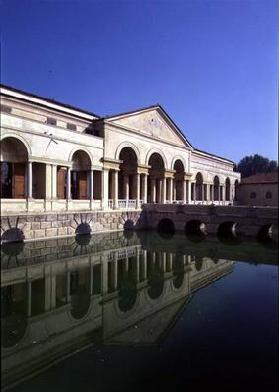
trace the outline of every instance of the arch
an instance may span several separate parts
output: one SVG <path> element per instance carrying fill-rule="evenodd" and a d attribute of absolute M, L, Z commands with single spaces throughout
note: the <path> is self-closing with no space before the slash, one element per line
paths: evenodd
<path fill-rule="evenodd" d="M 216 175 L 215 174 L 213 181 L 213 194 L 214 198 L 213 196 L 214 201 L 219 201 L 220 197 L 220 180 L 218 176 Z"/>
<path fill-rule="evenodd" d="M 278 243 L 278 226 L 270 223 L 271 224 L 266 224 L 261 227 L 257 234 L 257 238 L 259 242 L 266 244 L 270 244 L 268 243 L 274 244 Z"/>
<path fill-rule="evenodd" d="M 176 255 L 175 259 L 173 263 L 173 281 L 172 281 L 174 289 L 179 289 L 182 285 L 183 284 L 185 275 L 184 268 L 183 254 L 176 253 Z"/>
<path fill-rule="evenodd" d="M 207 234 L 206 226 L 204 222 L 203 222 L 199 220 L 196 219 L 186 222 L 185 227 L 185 233 L 189 239 L 189 235 L 194 241 L 196 237 L 197 240 L 203 240 Z"/>
<path fill-rule="evenodd" d="M 71 157 L 72 170 L 71 171 L 71 198 L 80 200 L 83 199 L 89 199 L 90 197 L 89 193 L 90 193 L 89 185 L 90 181 L 90 172 L 92 165 L 92 158 L 90 153 L 85 149 L 81 148 L 77 148 L 74 150 L 72 150 Z M 63 183 L 65 179 L 63 176 Z M 59 189 L 59 183 L 58 186 Z"/>
<path fill-rule="evenodd" d="M 120 160 L 120 154 L 123 148 L 131 148 L 135 153 L 137 157 L 137 161 L 140 162 L 140 152 L 137 146 L 130 142 L 122 142 L 117 148 L 115 154 L 115 159 Z"/>
<path fill-rule="evenodd" d="M 173 188 L 174 196 L 174 200 L 177 200 L 184 201 L 184 180 L 185 166 L 182 160 L 180 159 L 176 159 L 173 166 L 173 170 L 175 170 Z"/>
<path fill-rule="evenodd" d="M 163 195 L 163 192 L 165 172 L 166 165 L 165 164 L 164 157 L 161 153 L 156 151 L 152 153 L 149 157 L 148 162 L 149 167 L 148 172 L 149 173 L 147 183 L 147 198 L 148 202 L 153 203 L 163 203 L 166 196 Z"/>
<path fill-rule="evenodd" d="M 203 176 L 201 172 L 198 172 L 196 175 L 195 179 L 196 195 L 196 200 L 198 201 L 202 201 L 204 197 L 203 194 Z"/>
<path fill-rule="evenodd" d="M 93 158 L 90 151 L 87 148 L 83 147 L 76 147 L 72 149 L 69 155 L 68 159 L 69 163 L 71 163 L 73 159 L 73 156 L 76 152 L 81 151 L 82 151 L 87 154 L 90 160 L 91 165 L 92 165 L 93 159 Z"/>
<path fill-rule="evenodd" d="M 218 226 L 217 232 L 217 236 L 218 238 L 222 243 L 234 245 L 235 244 L 239 244 L 241 241 L 241 236 L 238 230 L 238 223 L 233 221 L 225 221 Z"/>
<path fill-rule="evenodd" d="M 174 168 L 174 166 L 177 161 L 181 161 L 181 163 L 182 163 L 184 167 L 184 171 L 186 171 L 187 165 L 185 160 L 182 156 L 178 155 L 176 156 L 172 159 L 171 168 L 172 170 L 176 170 Z"/>
<path fill-rule="evenodd" d="M 23 143 L 23 144 L 27 150 L 28 154 L 28 159 L 32 154 L 32 152 L 31 147 L 25 138 L 20 135 L 15 134 L 11 133 L 8 133 L 4 135 L 1 140 L 1 150 L 2 148 L 2 143 L 3 143 L 5 139 L 10 138 L 18 139 L 19 141 Z"/>
<path fill-rule="evenodd" d="M 123 146 L 119 153 L 119 159 L 122 161 L 119 167 L 120 170 L 118 174 L 118 198 L 127 200 L 130 199 L 137 199 L 137 174 L 138 160 L 138 156 L 134 148 L 129 146 Z M 111 179 L 110 194 L 110 198 L 113 198 L 113 190 L 112 177 Z"/>
<path fill-rule="evenodd" d="M 226 201 L 230 201 L 231 197 L 231 182 L 229 177 L 227 177 L 225 181 L 225 199 Z"/>
<path fill-rule="evenodd" d="M 146 165 L 150 164 L 148 163 L 150 159 L 150 158 L 153 154 L 157 154 L 160 155 L 164 163 L 164 167 L 167 168 L 168 166 L 166 157 L 162 151 L 161 150 L 152 148 L 152 149 L 149 150 L 146 156 L 145 163 Z"/>
<path fill-rule="evenodd" d="M 174 235 L 175 231 L 175 226 L 172 220 L 167 218 L 161 219 L 157 226 L 158 231 L 163 238 L 170 238 Z"/>
<path fill-rule="evenodd" d="M 29 157 L 29 153 L 28 149 L 23 141 L 16 137 L 7 135 L 1 142 L 1 164 L 0 162 L 1 170 L 1 180 L 0 197 L 5 198 L 22 199 L 26 197 L 27 191 L 27 180 L 26 176 L 27 172 L 27 164 Z"/>

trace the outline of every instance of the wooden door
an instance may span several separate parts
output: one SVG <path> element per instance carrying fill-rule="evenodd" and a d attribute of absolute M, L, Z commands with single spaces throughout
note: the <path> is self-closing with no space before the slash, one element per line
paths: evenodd
<path fill-rule="evenodd" d="M 21 198 L 25 198 L 25 176 L 26 164 L 22 163 L 14 163 L 13 166 L 13 198 L 19 199 Z"/>
<path fill-rule="evenodd" d="M 78 199 L 87 199 L 87 172 L 85 171 L 79 171 L 78 174 Z"/>
<path fill-rule="evenodd" d="M 65 194 L 65 186 L 66 170 L 63 168 L 58 168 L 57 173 L 57 198 L 60 199 L 65 199 L 66 195 Z"/>

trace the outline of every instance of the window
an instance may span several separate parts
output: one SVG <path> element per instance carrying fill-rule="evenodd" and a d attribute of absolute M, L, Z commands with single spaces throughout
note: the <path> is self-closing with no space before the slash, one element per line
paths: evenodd
<path fill-rule="evenodd" d="M 255 192 L 251 192 L 250 195 L 250 199 L 255 199 L 256 197 L 256 193 Z"/>
<path fill-rule="evenodd" d="M 77 130 L 77 126 L 76 125 L 71 123 L 67 123 L 67 129 L 75 131 Z"/>
<path fill-rule="evenodd" d="M 51 117 L 47 117 L 47 119 L 46 123 L 50 125 L 55 125 L 55 127 L 57 123 L 56 119 L 55 119 Z"/>
<path fill-rule="evenodd" d="M 266 199 L 272 199 L 272 193 L 270 191 L 266 192 L 266 196 L 265 194 Z"/>

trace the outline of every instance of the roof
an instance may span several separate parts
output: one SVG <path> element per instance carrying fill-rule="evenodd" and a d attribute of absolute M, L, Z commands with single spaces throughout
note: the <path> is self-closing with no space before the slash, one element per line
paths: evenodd
<path fill-rule="evenodd" d="M 206 151 L 201 150 L 196 148 L 194 148 L 194 151 L 206 154 L 220 159 L 227 161 L 231 163 L 233 163 L 235 162 L 231 160 L 220 156 L 215 154 L 210 153 Z"/>
<path fill-rule="evenodd" d="M 66 108 L 78 111 L 85 114 L 95 117 L 99 118 L 99 116 L 93 113 L 80 108 L 69 104 L 63 103 L 59 101 L 53 99 L 47 98 L 27 92 L 23 90 L 18 89 L 7 85 L 1 84 L 0 85 L 1 88 L 5 88 L 17 93 L 23 94 L 33 98 L 40 99 L 50 103 L 65 107 Z M 5 95 L 5 93 L 1 92 L 2 95 Z M 37 103 L 35 103 L 41 106 L 44 106 Z"/>
<path fill-rule="evenodd" d="M 278 171 L 273 171 L 275 172 L 263 173 L 257 173 L 251 176 L 244 178 L 241 179 L 241 184 L 255 184 L 274 183 L 278 183 Z"/>
<path fill-rule="evenodd" d="M 111 115 L 105 116 L 101 118 L 96 119 L 93 121 L 106 120 L 111 120 L 116 119 L 120 117 L 124 117 L 131 114 L 135 114 L 141 112 L 154 109 L 160 109 L 169 121 L 173 124 L 177 131 L 184 140 L 189 146 L 193 148 L 193 147 L 178 126 L 161 105 L 157 103 L 158 104 L 153 104 L 148 106 L 142 107 L 132 110 Z"/>

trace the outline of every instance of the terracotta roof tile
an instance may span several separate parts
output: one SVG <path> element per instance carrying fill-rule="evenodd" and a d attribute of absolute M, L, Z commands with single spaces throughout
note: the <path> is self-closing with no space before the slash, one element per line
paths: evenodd
<path fill-rule="evenodd" d="M 273 171 L 275 172 L 263 173 L 258 173 L 254 175 L 241 179 L 241 184 L 248 184 L 267 183 L 278 183 L 278 171 Z"/>

